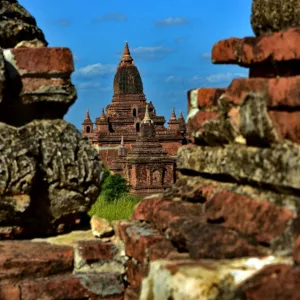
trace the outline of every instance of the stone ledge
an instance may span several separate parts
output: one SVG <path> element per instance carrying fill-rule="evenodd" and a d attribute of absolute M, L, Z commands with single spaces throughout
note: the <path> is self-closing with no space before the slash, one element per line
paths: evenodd
<path fill-rule="evenodd" d="M 95 274 L 91 273 L 92 274 L 68 274 L 56 276 L 53 276 L 41 279 L 29 280 L 26 279 L 18 282 L 8 281 L 4 282 L 0 282 L 0 300 L 17 300 L 48 299 L 82 299 L 105 300 L 123 300 L 124 296 L 124 287 L 121 276 L 116 274 L 110 273 Z"/>
<path fill-rule="evenodd" d="M 246 94 L 250 92 L 260 93 L 266 95 L 267 105 L 270 109 L 275 108 L 280 108 L 283 110 L 287 108 L 295 108 L 300 107 L 300 92 L 299 88 L 300 82 L 300 76 L 295 76 L 293 77 L 269 78 L 244 78 L 234 79 L 226 90 L 226 91 L 222 96 L 223 100 L 229 103 L 237 104 L 241 104 Z M 198 106 L 202 105 L 206 102 L 198 97 Z"/>
<path fill-rule="evenodd" d="M 50 276 L 50 275 L 62 273 L 73 270 L 73 248 L 68 246 L 61 246 L 51 245 L 47 243 L 39 242 L 41 243 L 36 243 L 28 241 L 1 241 L 0 244 L 1 253 L 0 264 L 0 280 L 8 278 L 12 279 L 31 278 L 36 278 Z"/>
<path fill-rule="evenodd" d="M 166 237 L 164 236 L 158 231 L 154 229 L 148 224 L 144 223 L 144 224 L 138 221 L 120 221 L 115 224 L 118 228 L 118 234 L 121 240 L 124 242 L 125 246 L 126 255 L 138 261 L 143 264 L 147 264 L 149 261 L 149 251 L 148 253 L 149 248 L 155 244 L 159 243 L 163 241 L 166 241 Z"/>
<path fill-rule="evenodd" d="M 269 120 L 270 128 L 269 126 L 270 132 L 273 131 L 273 142 L 284 142 L 284 140 L 289 140 L 300 145 L 300 110 L 292 111 L 288 111 L 270 110 L 263 112 L 263 110 L 257 111 L 257 115 L 251 115 L 250 106 L 241 108 L 241 106 L 231 108 L 226 114 L 219 111 L 219 107 L 215 107 L 216 112 L 204 111 L 199 111 L 193 116 L 188 119 L 187 124 L 187 129 L 192 138 L 193 144 L 216 145 L 226 144 L 229 142 L 233 142 L 235 136 L 230 137 L 229 131 L 225 133 L 225 129 L 229 129 L 229 124 L 235 124 L 235 129 L 241 131 L 246 124 L 247 121 L 244 116 L 250 116 L 254 121 L 256 117 L 264 117 L 265 120 Z M 245 136 L 241 135 L 241 139 L 245 139 Z M 241 142 L 246 144 L 246 140 Z M 266 138 L 267 132 L 264 132 Z M 258 121 L 255 125 L 259 125 Z M 266 130 L 266 127 L 264 123 L 265 128 L 261 127 Z M 228 125 L 226 128 L 224 124 Z"/>
<path fill-rule="evenodd" d="M 248 147 L 240 145 L 229 145 L 222 148 L 212 147 L 202 147 L 193 145 L 183 146 L 178 150 L 177 165 L 178 170 L 187 170 L 215 176 L 228 176 L 239 182 L 241 181 L 245 183 L 250 182 L 261 184 L 269 185 L 275 188 L 281 189 L 282 188 L 300 190 L 300 169 L 299 165 L 300 157 L 300 147 L 289 142 L 281 144 L 277 144 L 270 148 L 264 148 Z"/>
<path fill-rule="evenodd" d="M 236 38 L 232 38 L 220 41 L 213 46 L 212 53 L 212 61 L 216 64 L 237 64 L 241 66 L 248 67 L 254 64 L 260 64 L 270 62 L 271 59 L 274 62 L 285 62 L 293 60 L 300 60 L 300 48 L 296 45 L 300 45 L 300 27 L 295 27 L 282 32 L 274 33 L 273 34 L 259 37 L 247 37 L 242 39 Z"/>
<path fill-rule="evenodd" d="M 270 109 L 274 108 L 279 109 L 295 108 L 300 107 L 300 93 L 299 89 L 300 81 L 300 76 L 296 76 L 292 77 L 268 78 L 240 78 L 232 80 L 231 84 L 226 89 L 212 88 L 202 88 L 190 90 L 188 93 L 188 107 L 190 111 L 192 108 L 201 109 L 207 111 L 216 111 L 216 107 L 218 106 L 218 100 L 221 96 L 223 101 L 237 105 L 240 105 L 246 95 L 250 92 L 260 93 L 266 96 L 267 101 L 267 105 Z"/>

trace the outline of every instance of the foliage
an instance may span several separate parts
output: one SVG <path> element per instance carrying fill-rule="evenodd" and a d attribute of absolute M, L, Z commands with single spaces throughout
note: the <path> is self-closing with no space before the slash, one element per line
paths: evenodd
<path fill-rule="evenodd" d="M 117 174 L 111 174 L 109 170 L 105 168 L 101 193 L 89 212 L 89 216 L 95 215 L 106 219 L 110 221 L 115 220 L 128 219 L 131 215 L 133 211 L 134 207 L 139 201 L 140 199 L 133 196 L 128 193 L 129 188 L 125 179 L 121 175 Z"/>
<path fill-rule="evenodd" d="M 110 176 L 110 170 L 108 168 L 104 168 L 103 180 L 103 184 L 104 183 L 106 179 Z"/>
<path fill-rule="evenodd" d="M 129 189 L 129 188 L 126 181 L 121 175 L 117 174 L 109 174 L 103 182 L 101 194 L 106 202 L 113 201 L 117 199 L 124 193 L 128 193 Z"/>
<path fill-rule="evenodd" d="M 94 204 L 89 212 L 89 216 L 96 215 L 100 217 L 104 218 L 110 221 L 117 220 L 124 220 L 129 219 L 132 213 L 135 206 L 141 199 L 134 197 L 127 193 L 123 193 L 119 198 L 113 201 L 105 201 L 103 196 L 101 193 L 100 195 L 95 204 Z"/>

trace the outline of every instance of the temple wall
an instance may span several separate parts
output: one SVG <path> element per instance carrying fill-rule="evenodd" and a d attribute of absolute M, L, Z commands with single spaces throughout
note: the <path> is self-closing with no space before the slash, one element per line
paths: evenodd
<path fill-rule="evenodd" d="M 113 161 L 117 158 L 118 154 L 118 147 L 112 147 L 109 149 L 107 148 L 99 150 L 99 154 L 102 161 L 106 168 L 110 168 L 111 165 Z"/>
<path fill-rule="evenodd" d="M 174 156 L 176 156 L 178 148 L 181 147 L 182 144 L 178 142 L 161 142 L 161 144 L 163 147 L 163 149 L 167 151 L 169 155 Z"/>

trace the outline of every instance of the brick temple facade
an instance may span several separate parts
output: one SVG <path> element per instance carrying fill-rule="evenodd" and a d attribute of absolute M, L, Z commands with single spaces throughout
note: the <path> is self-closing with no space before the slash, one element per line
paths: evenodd
<path fill-rule="evenodd" d="M 114 93 L 112 101 L 106 108 L 106 112 L 102 108 L 102 114 L 93 122 L 90 117 L 88 110 L 82 125 L 82 133 L 90 139 L 99 151 L 100 156 L 106 167 L 113 171 L 122 175 L 128 180 L 133 194 L 144 195 L 163 191 L 176 181 L 175 170 L 175 157 L 178 149 L 181 145 L 186 144 L 187 140 L 185 121 L 181 111 L 178 119 L 173 108 L 167 129 L 165 126 L 166 121 L 164 116 L 158 116 L 152 101 L 148 102 L 143 91 L 143 83 L 139 72 L 130 54 L 128 43 L 126 42 L 124 49 L 123 55 L 117 69 L 114 79 Z"/>

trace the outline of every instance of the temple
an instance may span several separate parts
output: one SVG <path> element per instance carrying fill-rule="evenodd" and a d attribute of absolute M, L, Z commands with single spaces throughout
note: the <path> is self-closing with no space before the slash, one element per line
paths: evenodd
<path fill-rule="evenodd" d="M 156 115 L 156 111 L 152 102 L 147 102 L 143 89 L 142 79 L 130 53 L 128 43 L 126 42 L 121 60 L 117 68 L 113 83 L 114 93 L 111 104 L 106 107 L 106 111 L 102 108 L 101 115 L 93 122 L 90 117 L 88 109 L 86 112 L 85 118 L 82 124 L 82 133 L 89 138 L 99 151 L 99 154 L 106 167 L 113 171 L 122 175 L 128 180 L 132 194 L 144 195 L 162 191 L 171 185 L 176 180 L 175 171 L 175 158 L 178 148 L 182 145 L 187 143 L 186 127 L 184 118 L 181 111 L 177 119 L 174 108 L 172 109 L 171 116 L 168 122 L 168 127 L 164 127 L 166 122 L 165 117 Z"/>

